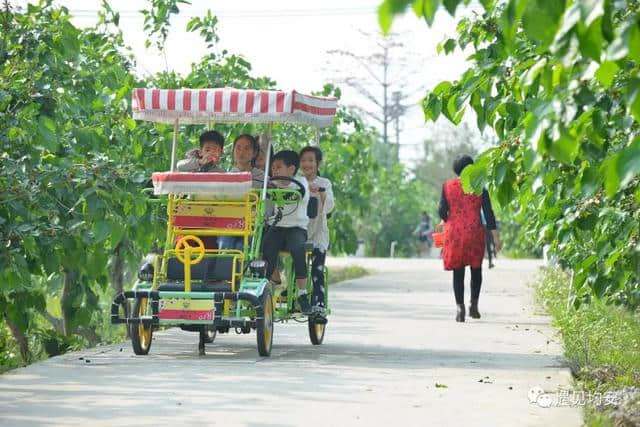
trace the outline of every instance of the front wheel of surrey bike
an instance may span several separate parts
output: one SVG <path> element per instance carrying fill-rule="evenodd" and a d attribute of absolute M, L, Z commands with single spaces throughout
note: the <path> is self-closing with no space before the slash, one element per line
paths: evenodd
<path fill-rule="evenodd" d="M 274 312 L 273 307 L 273 303 L 270 289 L 267 286 L 264 290 L 260 299 L 260 306 L 257 310 L 257 323 L 256 327 L 258 352 L 260 356 L 266 357 L 270 356 L 272 346 L 273 334 L 273 316 Z"/>
<path fill-rule="evenodd" d="M 322 344 L 325 335 L 326 323 L 318 323 L 316 316 L 308 316 L 308 327 L 310 340 L 313 345 L 318 345 Z"/>
<path fill-rule="evenodd" d="M 136 355 L 148 355 L 152 341 L 152 325 L 145 325 L 141 324 L 130 324 L 130 331 L 131 339 L 133 350 Z M 146 315 L 148 303 L 147 298 L 138 298 L 135 302 L 132 314 L 133 317 L 140 317 Z"/>
<path fill-rule="evenodd" d="M 210 326 L 205 326 L 200 331 L 200 335 L 202 338 L 203 342 L 209 344 L 213 343 L 215 339 L 217 334 L 217 330 L 214 327 Z"/>

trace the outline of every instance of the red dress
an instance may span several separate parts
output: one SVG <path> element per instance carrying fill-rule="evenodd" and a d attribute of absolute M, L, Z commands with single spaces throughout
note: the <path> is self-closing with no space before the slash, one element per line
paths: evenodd
<path fill-rule="evenodd" d="M 485 233 L 481 219 L 482 197 L 471 193 L 465 195 L 459 178 L 455 178 L 446 182 L 444 186 L 444 194 L 449 207 L 447 220 L 445 226 L 443 252 L 444 270 L 452 270 L 469 266 L 473 268 L 481 268 L 485 249 Z"/>

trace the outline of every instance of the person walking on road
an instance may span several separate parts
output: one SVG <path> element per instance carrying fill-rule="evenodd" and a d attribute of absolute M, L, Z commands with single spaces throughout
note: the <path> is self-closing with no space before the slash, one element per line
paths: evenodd
<path fill-rule="evenodd" d="M 493 259 L 497 257 L 495 246 L 493 239 L 493 235 L 492 231 L 487 228 L 486 221 L 484 215 L 481 210 L 481 217 L 483 226 L 485 231 L 486 251 L 487 256 L 488 260 L 488 268 L 491 269 L 495 267 L 494 262 L 493 264 Z M 497 228 L 497 220 L 496 222 L 496 230 Z"/>
<path fill-rule="evenodd" d="M 473 163 L 473 159 L 466 154 L 454 160 L 453 169 L 458 177 L 452 179 L 444 183 L 439 208 L 439 215 L 445 223 L 444 230 L 443 260 L 445 270 L 453 272 L 453 287 L 457 308 L 456 321 L 465 322 L 464 289 L 465 266 L 471 267 L 471 297 L 469 309 L 469 315 L 473 318 L 477 319 L 481 317 L 478 308 L 478 302 L 482 280 L 482 265 L 485 248 L 485 231 L 481 218 L 481 209 L 486 220 L 487 227 L 493 235 L 496 251 L 501 250 L 501 242 L 496 227 L 496 223 L 488 192 L 484 189 L 481 196 L 471 193 L 464 193 L 461 182 L 459 177 L 465 167 Z"/>
<path fill-rule="evenodd" d="M 420 243 L 420 258 L 428 258 L 430 255 L 430 251 L 432 244 L 432 236 L 433 231 L 431 227 L 431 220 L 427 212 L 423 210 L 421 221 L 416 228 L 413 233 L 413 234 L 418 236 L 418 239 Z"/>

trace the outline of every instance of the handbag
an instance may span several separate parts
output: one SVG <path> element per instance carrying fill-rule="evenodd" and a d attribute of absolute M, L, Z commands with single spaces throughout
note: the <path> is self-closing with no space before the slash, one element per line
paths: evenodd
<path fill-rule="evenodd" d="M 434 246 L 437 248 L 442 248 L 444 245 L 444 230 L 445 224 L 441 223 L 436 225 L 434 229 L 434 233 L 432 235 Z"/>

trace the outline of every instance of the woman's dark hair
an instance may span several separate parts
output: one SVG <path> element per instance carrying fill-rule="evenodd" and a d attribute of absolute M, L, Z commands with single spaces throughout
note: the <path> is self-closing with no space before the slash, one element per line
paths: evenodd
<path fill-rule="evenodd" d="M 258 156 L 260 151 L 260 146 L 256 138 L 253 136 L 249 134 L 242 134 L 238 136 L 237 136 L 233 142 L 232 153 L 235 149 L 236 143 L 241 139 L 247 139 L 250 143 L 254 152 L 254 155 L 251 160 L 251 162 L 252 166 Z"/>
<path fill-rule="evenodd" d="M 314 154 L 315 158 L 318 165 L 323 160 L 323 156 L 322 152 L 318 147 L 312 146 L 307 146 L 302 149 L 301 150 L 299 154 L 300 158 L 302 157 L 304 153 L 309 152 L 315 153 Z"/>
<path fill-rule="evenodd" d="M 456 159 L 453 164 L 453 170 L 456 174 L 456 175 L 460 176 L 464 168 L 469 165 L 474 163 L 473 159 L 471 156 L 467 155 L 462 155 Z"/>

